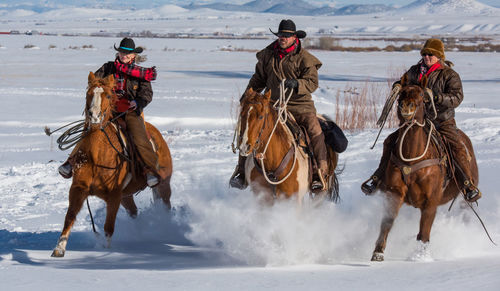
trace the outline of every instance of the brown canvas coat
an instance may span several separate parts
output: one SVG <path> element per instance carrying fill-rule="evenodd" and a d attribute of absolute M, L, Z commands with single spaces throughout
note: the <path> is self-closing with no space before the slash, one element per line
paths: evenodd
<path fill-rule="evenodd" d="M 453 119 L 455 115 L 455 110 L 460 104 L 464 98 L 461 80 L 458 74 L 450 67 L 449 62 L 440 61 L 441 67 L 428 75 L 428 80 L 427 87 L 433 91 L 434 96 L 438 96 L 435 102 L 438 115 L 436 121 L 441 122 Z M 417 84 L 419 83 L 420 63 L 411 67 L 407 72 L 408 79 L 410 83 Z"/>
<path fill-rule="evenodd" d="M 275 101 L 279 98 L 280 91 L 279 86 L 282 79 L 296 79 L 298 82 L 298 88 L 293 94 L 288 104 L 288 109 L 292 114 L 317 113 L 311 95 L 318 87 L 318 69 L 323 65 L 320 61 L 306 50 L 302 48 L 300 43 L 295 51 L 288 54 L 281 59 L 274 53 L 274 42 L 267 47 L 256 54 L 258 61 L 255 68 L 255 72 L 249 82 L 247 89 L 250 88 L 258 92 L 271 90 L 271 99 Z"/>

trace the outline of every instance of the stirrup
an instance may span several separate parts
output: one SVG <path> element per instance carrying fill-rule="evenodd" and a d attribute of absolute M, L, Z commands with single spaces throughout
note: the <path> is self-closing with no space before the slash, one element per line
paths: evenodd
<path fill-rule="evenodd" d="M 326 183 L 324 178 L 320 169 L 318 169 L 318 173 L 319 174 L 315 175 L 317 179 L 313 179 L 312 183 L 311 184 L 311 190 L 314 192 L 318 192 L 326 190 Z"/>
<path fill-rule="evenodd" d="M 372 195 L 377 188 L 378 184 L 379 184 L 379 180 L 378 176 L 374 175 L 371 176 L 371 177 L 362 183 L 361 188 L 362 192 L 366 195 Z"/>
<path fill-rule="evenodd" d="M 64 178 L 67 179 L 71 178 L 73 173 L 72 172 L 72 165 L 68 162 L 66 160 L 66 162 L 59 166 L 58 169 L 59 174 Z"/>
<path fill-rule="evenodd" d="M 247 188 L 248 184 L 246 181 L 245 176 L 245 174 L 241 172 L 238 166 L 236 166 L 236 168 L 234 172 L 229 181 L 229 183 L 230 187 L 235 188 L 242 190 L 246 188 Z"/>
<path fill-rule="evenodd" d="M 475 202 L 482 197 L 482 195 L 479 189 L 468 180 L 467 179 L 464 183 L 465 187 L 466 186 L 464 198 L 467 201 L 471 203 Z"/>

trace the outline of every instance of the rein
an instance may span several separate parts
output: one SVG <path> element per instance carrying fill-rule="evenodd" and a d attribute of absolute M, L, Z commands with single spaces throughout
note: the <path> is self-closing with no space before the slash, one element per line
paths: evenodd
<path fill-rule="evenodd" d="M 284 84 L 285 79 L 283 79 L 280 84 L 280 95 L 278 100 L 273 104 L 273 108 L 277 110 L 277 116 L 276 121 L 264 147 L 263 151 L 257 154 L 256 146 L 260 144 L 263 132 L 266 126 L 269 112 L 267 112 L 252 154 L 254 158 L 257 162 L 256 166 L 260 166 L 260 170 L 268 183 L 272 185 L 279 185 L 289 178 L 295 168 L 297 160 L 297 146 L 295 140 L 292 138 L 292 145 L 278 167 L 275 171 L 267 171 L 264 162 L 266 153 L 272 137 L 274 134 L 279 123 L 286 131 L 287 129 L 286 122 L 288 118 L 287 111 L 287 105 L 293 93 L 291 89 L 287 97 L 286 93 L 287 89 L 285 89 Z M 290 157 L 293 153 L 293 163 L 290 170 L 282 179 L 278 180 L 276 178 L 289 162 Z M 237 124 L 237 129 L 239 133 L 241 123 L 240 117 Z M 235 152 L 234 143 L 235 134 L 233 138 L 233 152 Z M 238 142 L 239 144 L 239 137 Z"/>
<path fill-rule="evenodd" d="M 405 131 L 404 131 L 399 144 L 399 156 L 402 161 L 406 162 L 410 162 L 418 160 L 422 158 L 427 154 L 429 147 L 432 135 L 433 130 L 435 130 L 435 127 L 433 123 L 427 119 L 422 123 L 420 123 L 416 120 L 414 119 L 413 118 L 411 122 L 405 122 L 400 128 L 406 127 Z M 405 158 L 403 155 L 402 149 L 404 140 L 409 130 L 415 125 L 419 126 L 420 127 L 424 127 L 427 120 L 428 124 L 429 122 L 429 131 L 426 146 L 423 153 L 420 156 L 412 158 Z"/>

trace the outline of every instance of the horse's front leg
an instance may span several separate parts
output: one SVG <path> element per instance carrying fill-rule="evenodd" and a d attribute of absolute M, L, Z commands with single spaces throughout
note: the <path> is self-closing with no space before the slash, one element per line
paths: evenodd
<path fill-rule="evenodd" d="M 69 192 L 69 204 L 67 212 L 65 218 L 63 229 L 59 238 L 57 244 L 52 253 L 51 257 L 64 257 L 67 243 L 72 227 L 80 210 L 85 200 L 89 195 L 88 190 L 85 188 L 77 187 L 72 185 Z"/>
<path fill-rule="evenodd" d="M 430 234 L 432 226 L 437 210 L 437 204 L 432 204 L 434 205 L 428 205 L 421 209 L 421 213 L 420 226 L 419 232 L 417 236 L 417 240 L 423 242 L 421 243 L 425 243 L 429 242 L 430 238 Z"/>
<path fill-rule="evenodd" d="M 393 225 L 394 221 L 398 214 L 403 202 L 403 197 L 391 193 L 387 193 L 385 212 L 381 225 L 379 236 L 376 242 L 376 245 L 372 256 L 371 261 L 384 261 L 384 251 L 386 247 L 387 239 L 389 233 Z"/>
<path fill-rule="evenodd" d="M 112 236 L 114 232 L 115 223 L 118 210 L 120 205 L 121 197 L 121 192 L 114 192 L 109 195 L 110 198 L 106 200 L 106 220 L 104 225 L 104 229 L 107 242 L 107 247 L 110 247 L 111 239 Z"/>

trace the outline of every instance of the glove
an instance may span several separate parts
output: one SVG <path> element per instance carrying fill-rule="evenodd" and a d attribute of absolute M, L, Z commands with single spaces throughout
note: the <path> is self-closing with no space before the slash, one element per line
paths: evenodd
<path fill-rule="evenodd" d="M 394 83 L 393 88 L 392 86 L 392 91 L 397 92 L 399 92 L 401 90 L 402 86 L 400 83 Z"/>
<path fill-rule="evenodd" d="M 436 100 L 432 90 L 428 88 L 425 88 L 424 101 L 425 102 L 430 102 L 433 98 L 435 102 Z"/>
<path fill-rule="evenodd" d="M 285 88 L 296 89 L 298 88 L 298 81 L 295 79 L 286 79 L 284 83 L 285 87 Z"/>

